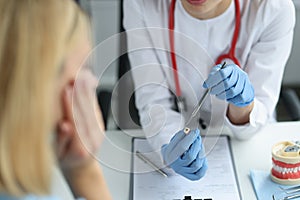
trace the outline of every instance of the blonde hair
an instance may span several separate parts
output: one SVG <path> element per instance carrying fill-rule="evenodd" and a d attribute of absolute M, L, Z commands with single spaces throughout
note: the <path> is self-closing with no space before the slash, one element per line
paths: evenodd
<path fill-rule="evenodd" d="M 63 63 L 64 56 L 76 43 L 83 33 L 88 34 L 88 19 L 72 0 L 0 0 L 0 105 L 0 192 L 4 192 L 15 196 L 19 196 L 27 193 L 42 194 L 50 193 L 51 174 L 54 162 L 53 151 L 50 141 L 50 133 L 54 131 L 54 97 L 55 83 L 58 79 L 60 67 Z"/>

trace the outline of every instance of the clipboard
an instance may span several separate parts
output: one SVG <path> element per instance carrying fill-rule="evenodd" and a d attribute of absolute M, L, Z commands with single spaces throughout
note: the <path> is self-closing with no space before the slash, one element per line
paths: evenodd
<path fill-rule="evenodd" d="M 205 176 L 201 179 L 197 181 L 191 181 L 177 174 L 171 169 L 165 166 L 162 161 L 160 156 L 160 152 L 152 150 L 151 146 L 145 138 L 133 138 L 132 143 L 132 158 L 131 167 L 130 190 L 130 200 L 151 200 L 155 199 L 164 200 L 182 200 L 186 199 L 195 200 L 222 200 L 226 199 L 235 200 L 241 200 L 241 195 L 240 188 L 237 177 L 230 143 L 230 137 L 223 135 L 221 136 L 206 136 L 202 137 L 203 142 L 207 155 L 208 165 L 208 169 Z M 164 177 L 139 158 L 134 154 L 138 150 L 145 156 L 168 174 L 168 178 Z"/>

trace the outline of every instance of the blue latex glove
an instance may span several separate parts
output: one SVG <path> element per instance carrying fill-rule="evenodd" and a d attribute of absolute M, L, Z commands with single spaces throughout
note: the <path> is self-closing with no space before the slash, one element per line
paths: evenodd
<path fill-rule="evenodd" d="M 203 88 L 211 88 L 211 94 L 216 95 L 219 99 L 226 100 L 231 103 L 239 107 L 243 107 L 249 105 L 254 99 L 254 90 L 252 85 L 249 79 L 247 74 L 236 65 L 231 63 L 230 65 L 226 65 L 223 69 L 219 70 L 222 65 L 217 65 L 213 67 L 207 79 L 203 84 Z"/>
<path fill-rule="evenodd" d="M 169 166 L 177 173 L 191 180 L 198 180 L 204 176 L 207 169 L 207 160 L 204 154 L 204 147 L 203 147 L 199 129 L 195 129 L 197 130 L 193 130 L 188 134 L 186 134 L 182 131 L 177 132 L 171 140 L 169 144 L 163 145 L 161 150 L 162 154 L 165 164 Z"/>

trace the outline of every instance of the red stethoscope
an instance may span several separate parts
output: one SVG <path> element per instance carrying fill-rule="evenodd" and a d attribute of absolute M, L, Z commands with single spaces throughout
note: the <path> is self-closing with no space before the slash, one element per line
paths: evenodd
<path fill-rule="evenodd" d="M 178 75 L 176 58 L 175 49 L 174 29 L 175 21 L 175 15 L 174 17 L 176 0 L 172 0 L 170 5 L 169 12 L 169 34 L 170 48 L 171 52 L 170 53 L 173 70 L 176 90 L 177 102 L 178 109 L 181 111 L 181 110 L 186 109 L 185 103 L 182 97 L 181 89 Z M 240 64 L 238 60 L 235 56 L 235 51 L 238 38 L 240 30 L 240 7 L 239 0 L 235 0 L 235 28 L 231 44 L 231 47 L 228 53 L 219 56 L 216 61 L 216 64 L 220 64 L 223 61 L 228 59 L 232 61 L 237 65 L 240 66 Z"/>

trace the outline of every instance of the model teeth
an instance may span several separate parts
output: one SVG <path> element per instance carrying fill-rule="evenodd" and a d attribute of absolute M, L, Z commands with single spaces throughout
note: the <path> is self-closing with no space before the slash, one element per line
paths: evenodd
<path fill-rule="evenodd" d="M 281 173 L 297 173 L 300 169 L 300 167 L 288 168 L 284 168 L 279 166 L 274 163 L 273 164 L 273 169 Z"/>

